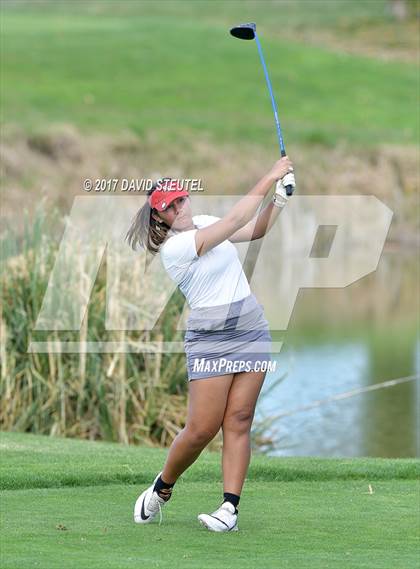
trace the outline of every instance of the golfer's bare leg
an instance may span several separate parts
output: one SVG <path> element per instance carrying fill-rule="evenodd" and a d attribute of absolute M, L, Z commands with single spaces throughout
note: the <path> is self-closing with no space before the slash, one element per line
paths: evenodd
<path fill-rule="evenodd" d="M 225 410 L 227 398 L 233 378 L 233 373 L 221 376 L 190 381 L 189 386 L 188 412 L 186 425 L 173 441 L 161 476 L 166 483 L 174 483 L 183 472 L 197 459 L 201 452 L 220 430 Z"/>
<path fill-rule="evenodd" d="M 224 486 L 224 492 L 240 495 L 249 465 L 251 455 L 250 432 L 256 404 L 265 376 L 267 372 L 242 372 L 235 374 L 228 397 L 225 413 L 222 424 L 223 436 L 222 462 Z"/>

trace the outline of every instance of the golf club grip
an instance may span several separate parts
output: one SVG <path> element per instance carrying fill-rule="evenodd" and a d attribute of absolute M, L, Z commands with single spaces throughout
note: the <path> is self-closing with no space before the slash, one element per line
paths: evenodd
<path fill-rule="evenodd" d="M 286 186 L 285 187 L 287 196 L 291 196 L 293 193 L 294 189 L 292 185 L 288 185 Z M 283 147 L 281 151 L 281 156 L 283 157 L 287 155 L 286 152 L 285 148 Z"/>

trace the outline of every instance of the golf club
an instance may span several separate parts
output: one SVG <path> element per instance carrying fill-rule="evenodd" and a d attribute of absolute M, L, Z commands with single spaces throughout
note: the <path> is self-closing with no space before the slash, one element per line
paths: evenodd
<path fill-rule="evenodd" d="M 257 33 L 255 23 L 247 23 L 245 24 L 241 24 L 230 29 L 231 35 L 242 40 L 250 40 L 255 39 L 263 68 L 271 100 L 275 121 L 281 156 L 285 156 L 286 152 L 282 134 L 280 122 L 278 116 L 278 112 L 272 89 L 271 82 L 268 73 L 259 39 Z M 292 185 L 286 185 L 286 192 L 288 196 L 292 195 L 294 189 Z"/>

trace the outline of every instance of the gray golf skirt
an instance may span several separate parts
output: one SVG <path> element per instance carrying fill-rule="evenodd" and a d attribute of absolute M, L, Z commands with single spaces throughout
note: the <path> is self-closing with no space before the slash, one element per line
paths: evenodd
<path fill-rule="evenodd" d="M 188 381 L 235 373 L 253 371 L 267 371 L 267 367 L 271 359 L 271 344 L 272 340 L 268 323 L 264 316 L 263 306 L 259 304 L 254 294 L 252 293 L 243 299 L 228 304 L 210 307 L 191 309 L 188 319 L 184 342 L 187 363 Z"/>

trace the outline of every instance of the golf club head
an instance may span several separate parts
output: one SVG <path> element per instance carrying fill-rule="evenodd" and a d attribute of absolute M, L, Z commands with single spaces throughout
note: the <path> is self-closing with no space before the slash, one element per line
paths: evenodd
<path fill-rule="evenodd" d="M 247 23 L 245 24 L 241 24 L 230 29 L 231 35 L 237 38 L 245 40 L 251 40 L 255 38 L 256 28 L 256 23 Z"/>

